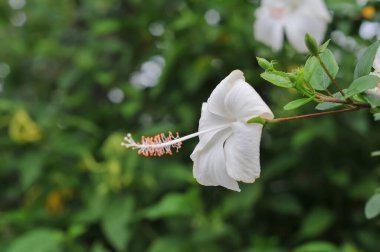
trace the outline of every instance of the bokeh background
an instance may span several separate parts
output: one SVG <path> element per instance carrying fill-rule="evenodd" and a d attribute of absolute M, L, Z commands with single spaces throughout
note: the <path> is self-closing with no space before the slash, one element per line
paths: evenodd
<path fill-rule="evenodd" d="M 197 131 L 201 106 L 218 83 L 234 69 L 240 69 L 278 117 L 314 112 L 313 104 L 295 111 L 283 111 L 282 106 L 297 97 L 296 93 L 270 85 L 259 77 L 261 71 L 256 62 L 256 56 L 277 60 L 279 69 L 288 70 L 301 66 L 307 57 L 299 54 L 287 43 L 279 53 L 254 40 L 252 29 L 255 11 L 260 1 L 140 0 L 1 0 L 0 8 L 0 250 L 9 252 L 112 251 L 179 251 L 324 252 L 364 252 L 379 251 L 379 219 L 365 220 L 364 205 L 379 185 L 380 173 L 379 159 L 370 157 L 371 151 L 380 149 L 379 123 L 375 123 L 369 113 L 361 112 L 268 125 L 263 132 L 261 152 L 262 174 L 255 184 L 243 184 L 241 194 L 219 187 L 205 187 L 197 184 L 192 176 L 192 163 L 189 156 L 197 143 L 196 139 L 185 142 L 180 152 L 173 156 L 146 158 L 119 146 L 125 134 L 130 131 L 136 137 L 170 131 L 178 131 L 183 135 Z M 336 1 L 330 0 L 327 4 L 334 17 L 325 38 L 332 38 L 331 47 L 340 65 L 338 79 L 343 87 L 350 83 L 358 54 L 379 36 L 379 6 L 377 2 Z"/>

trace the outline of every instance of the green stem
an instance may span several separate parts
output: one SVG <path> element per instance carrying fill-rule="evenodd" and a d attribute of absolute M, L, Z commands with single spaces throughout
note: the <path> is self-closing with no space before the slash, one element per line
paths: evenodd
<path fill-rule="evenodd" d="M 334 114 L 341 113 L 350 112 L 355 111 L 360 109 L 360 107 L 354 107 L 352 108 L 344 109 L 331 111 L 316 113 L 302 115 L 289 117 L 272 119 L 266 119 L 266 122 L 269 123 L 274 123 L 286 121 L 296 120 L 306 118 L 321 116 Z"/>

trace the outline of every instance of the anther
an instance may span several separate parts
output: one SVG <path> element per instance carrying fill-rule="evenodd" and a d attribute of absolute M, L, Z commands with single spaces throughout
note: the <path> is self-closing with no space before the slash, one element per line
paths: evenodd
<path fill-rule="evenodd" d="M 171 156 L 173 153 L 171 149 L 172 148 L 176 149 L 176 153 L 181 147 L 183 142 L 179 141 L 180 137 L 178 131 L 175 137 L 170 130 L 167 137 L 163 132 L 153 137 L 149 137 L 141 136 L 141 143 L 136 143 L 133 139 L 130 133 L 128 133 L 121 145 L 126 148 L 138 149 L 138 154 L 145 156 L 161 156 L 166 154 Z"/>

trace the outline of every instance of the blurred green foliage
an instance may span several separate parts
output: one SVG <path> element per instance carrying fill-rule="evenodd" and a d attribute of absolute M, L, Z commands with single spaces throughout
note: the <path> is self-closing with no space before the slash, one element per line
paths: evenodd
<path fill-rule="evenodd" d="M 277 60 L 277 67 L 288 70 L 303 64 L 307 57 L 298 54 L 288 45 L 280 52 L 274 53 L 267 47 L 255 41 L 252 34 L 253 13 L 259 1 L 183 0 L 168 1 L 108 0 L 67 0 L 63 1 L 33 0 L 20 7 L 11 8 L 7 1 L 0 1 L 0 149 L 0 174 L 1 190 L 0 213 L 0 249 L 7 252 L 86 251 L 96 252 L 115 251 L 216 251 L 293 252 L 376 251 L 379 247 L 379 219 L 365 220 L 364 204 L 379 185 L 380 171 L 379 158 L 369 156 L 372 151 L 379 149 L 380 130 L 369 114 L 364 111 L 330 117 L 310 119 L 268 126 L 264 132 L 261 151 L 262 176 L 255 184 L 242 185 L 242 193 L 237 193 L 218 187 L 202 187 L 192 178 L 192 165 L 189 156 L 197 140 L 186 143 L 176 156 L 147 159 L 119 146 L 126 132 L 148 135 L 170 130 L 188 133 L 196 131 L 202 103 L 221 79 L 235 69 L 243 70 L 247 79 L 266 100 L 277 117 L 304 113 L 314 108 L 308 105 L 295 111 L 282 111 L 284 104 L 297 98 L 292 92 L 269 85 L 259 77 L 261 71 L 256 62 L 256 56 Z M 357 36 L 361 21 L 360 8 L 352 1 L 332 1 L 327 2 L 335 17 L 327 36 L 338 30 L 355 41 L 359 47 L 365 47 L 371 43 Z M 341 45 L 342 39 L 332 39 L 331 47 L 340 67 L 336 77 L 345 88 L 351 82 L 357 52 Z M 141 79 L 146 70 L 159 72 L 159 79 Z M 204 17 L 218 18 L 219 13 L 220 21 L 215 25 Z M 136 87 L 140 83 L 153 86 L 149 88 Z"/>

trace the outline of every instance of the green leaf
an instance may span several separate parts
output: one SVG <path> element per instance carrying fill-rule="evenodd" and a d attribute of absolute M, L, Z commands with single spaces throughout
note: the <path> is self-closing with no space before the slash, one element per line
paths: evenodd
<path fill-rule="evenodd" d="M 149 219 L 156 219 L 168 217 L 179 216 L 184 216 L 191 215 L 194 211 L 194 207 L 198 206 L 198 197 L 194 190 L 194 192 L 184 194 L 176 193 L 172 193 L 165 196 L 155 205 L 145 210 L 143 215 Z"/>
<path fill-rule="evenodd" d="M 317 110 L 328 110 L 334 108 L 338 108 L 336 107 L 342 106 L 342 104 L 329 102 L 322 102 L 324 103 L 319 103 L 316 107 Z M 340 92 L 337 92 L 332 95 L 335 97 L 335 98 L 344 100 L 344 99 Z M 344 89 L 343 92 L 346 92 L 346 89 Z"/>
<path fill-rule="evenodd" d="M 371 153 L 372 158 L 373 157 L 380 156 L 380 150 L 376 151 L 375 151 Z"/>
<path fill-rule="evenodd" d="M 314 237 L 319 235 L 328 229 L 331 225 L 334 219 L 333 214 L 328 209 L 322 208 L 317 208 L 313 210 L 313 211 L 309 213 L 303 223 L 303 225 L 300 230 L 300 234 L 304 237 Z"/>
<path fill-rule="evenodd" d="M 328 242 L 318 241 L 313 241 L 315 242 L 310 242 L 300 246 L 294 249 L 292 252 L 339 252 L 339 249 L 334 245 Z"/>
<path fill-rule="evenodd" d="M 376 193 L 378 194 L 373 195 L 367 202 L 365 206 L 365 215 L 367 219 L 370 219 L 375 217 L 380 214 L 380 193 Z"/>
<path fill-rule="evenodd" d="M 350 85 L 345 93 L 347 98 L 352 96 L 363 92 L 371 88 L 375 88 L 380 81 L 380 78 L 376 76 L 372 75 L 366 75 L 354 80 Z"/>
<path fill-rule="evenodd" d="M 282 216 L 289 215 L 297 216 L 297 215 L 301 214 L 302 210 L 302 207 L 299 201 L 294 195 L 286 193 L 281 193 L 277 195 L 272 197 L 267 202 L 268 206 L 273 212 L 277 213 Z"/>
<path fill-rule="evenodd" d="M 168 236 L 162 236 L 154 240 L 147 251 L 150 252 L 157 252 L 176 251 L 189 251 L 188 248 L 188 243 L 186 243 L 186 239 L 184 236 L 176 235 L 172 235 Z"/>
<path fill-rule="evenodd" d="M 98 243 L 95 243 L 92 247 L 91 252 L 111 252 L 107 249 L 106 249 L 104 245 L 100 243 L 96 242 Z"/>
<path fill-rule="evenodd" d="M 63 233 L 57 230 L 45 228 L 38 228 L 40 229 L 35 229 L 29 232 L 14 240 L 13 241 L 10 246 L 6 252 L 26 252 L 24 251 L 33 252 L 50 252 L 57 251 L 57 248 L 64 239 Z"/>
<path fill-rule="evenodd" d="M 342 106 L 342 104 L 336 103 L 326 102 L 322 102 L 324 103 L 319 103 L 315 108 L 318 110 L 324 111 L 322 110 L 328 110 L 334 108 L 338 108 L 336 107 Z"/>
<path fill-rule="evenodd" d="M 319 52 L 324 52 L 327 48 L 331 40 L 330 38 L 329 40 L 328 40 L 320 46 L 319 50 L 321 51 Z"/>
<path fill-rule="evenodd" d="M 305 65 L 305 79 L 314 89 L 319 90 L 326 90 L 331 83 L 331 81 L 329 77 L 321 65 L 317 57 L 313 56 L 308 59 Z M 337 63 L 333 54 L 330 50 L 326 49 L 320 55 L 322 61 L 326 66 L 328 70 L 334 78 L 338 72 L 339 68 Z"/>
<path fill-rule="evenodd" d="M 380 45 L 380 40 L 378 40 L 368 47 L 366 51 L 364 53 L 359 59 L 354 71 L 354 79 L 367 75 L 371 72 L 373 63 L 376 55 L 376 53 Z"/>
<path fill-rule="evenodd" d="M 260 75 L 263 79 L 277 86 L 285 88 L 290 88 L 294 87 L 294 85 L 287 75 L 286 73 L 279 71 L 266 71 Z"/>
<path fill-rule="evenodd" d="M 131 236 L 131 232 L 129 228 L 128 229 L 128 224 L 131 220 L 133 212 L 134 206 L 134 202 L 132 198 L 127 198 L 124 202 L 120 202 L 115 200 L 108 206 L 105 212 L 101 222 L 101 226 L 104 233 L 109 242 L 112 244 L 115 249 L 124 251 Z"/>
<path fill-rule="evenodd" d="M 314 97 L 310 97 L 308 98 L 303 98 L 292 101 L 285 105 L 284 108 L 286 110 L 290 110 L 298 108 L 308 103 L 314 99 Z"/>

